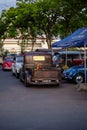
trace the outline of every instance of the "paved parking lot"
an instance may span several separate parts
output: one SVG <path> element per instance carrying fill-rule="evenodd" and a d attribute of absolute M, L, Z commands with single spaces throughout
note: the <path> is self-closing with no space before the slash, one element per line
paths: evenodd
<path fill-rule="evenodd" d="M 59 87 L 35 87 L 26 88 L 19 80 L 12 76 L 12 73 L 7 71 L 6 72 L 0 71 L 0 130 L 87 130 L 87 92 L 85 91 L 79 91 L 77 90 L 78 86 L 74 84 L 63 81 Z"/>

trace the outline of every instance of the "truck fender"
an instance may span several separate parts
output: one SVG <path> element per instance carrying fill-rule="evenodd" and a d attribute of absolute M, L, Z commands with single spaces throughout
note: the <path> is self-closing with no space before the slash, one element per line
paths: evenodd
<path fill-rule="evenodd" d="M 29 71 L 25 71 L 25 76 L 29 77 L 30 75 Z"/>

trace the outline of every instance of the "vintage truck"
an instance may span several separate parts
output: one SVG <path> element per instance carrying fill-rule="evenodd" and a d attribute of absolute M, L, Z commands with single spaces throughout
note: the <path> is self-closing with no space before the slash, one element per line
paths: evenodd
<path fill-rule="evenodd" d="M 53 67 L 52 59 L 52 55 L 48 53 L 44 52 L 27 52 L 29 53 L 25 53 L 22 67 L 20 71 L 19 77 L 20 81 L 23 81 L 25 85 L 25 86 L 36 85 L 59 85 L 61 81 L 61 69 L 59 68 Z"/>

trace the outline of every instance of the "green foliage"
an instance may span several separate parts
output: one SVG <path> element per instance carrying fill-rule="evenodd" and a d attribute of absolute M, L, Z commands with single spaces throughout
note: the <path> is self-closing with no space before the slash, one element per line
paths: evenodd
<path fill-rule="evenodd" d="M 2 18 L 0 18 L 0 40 L 4 34 L 5 30 L 6 32 L 6 27 L 7 27 L 5 22 L 4 22 Z"/>
<path fill-rule="evenodd" d="M 10 8 L 9 10 L 5 11 L 3 11 L 2 16 L 0 19 L 0 37 L 1 39 L 3 35 L 7 33 L 7 36 L 16 37 L 17 37 L 18 34 L 20 34 L 23 41 L 20 45 L 24 44 L 28 44 L 29 37 L 30 38 L 32 38 L 32 45 L 38 35 L 42 36 L 44 35 L 46 36 L 46 40 L 50 49 L 52 41 L 52 40 L 55 35 L 55 37 L 59 35 L 60 35 L 61 38 L 63 38 L 75 31 L 77 29 L 81 27 L 87 27 L 87 10 L 86 1 L 84 0 L 43 0 L 17 0 L 16 5 L 17 5 L 16 8 Z M 27 38 L 27 43 L 25 41 L 26 41 Z"/>
<path fill-rule="evenodd" d="M 1 50 L 1 54 L 3 57 L 4 59 L 5 55 L 6 57 L 8 53 L 11 53 L 9 51 L 2 48 Z"/>

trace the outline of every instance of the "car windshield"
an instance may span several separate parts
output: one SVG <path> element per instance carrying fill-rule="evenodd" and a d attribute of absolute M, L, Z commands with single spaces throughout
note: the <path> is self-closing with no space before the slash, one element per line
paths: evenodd
<path fill-rule="evenodd" d="M 23 61 L 23 57 L 17 57 L 17 60 L 15 60 L 19 63 L 22 63 Z"/>
<path fill-rule="evenodd" d="M 6 58 L 5 61 L 8 62 L 13 62 L 13 58 Z"/>

